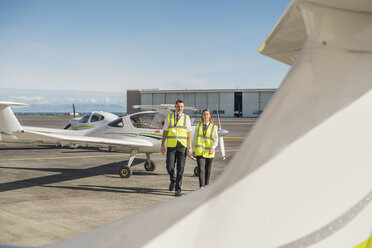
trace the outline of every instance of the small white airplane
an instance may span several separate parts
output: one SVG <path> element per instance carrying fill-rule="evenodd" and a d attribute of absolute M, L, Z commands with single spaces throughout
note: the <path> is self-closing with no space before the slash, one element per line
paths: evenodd
<path fill-rule="evenodd" d="M 0 142 L 11 143 L 34 143 L 34 142 L 66 146 L 95 147 L 113 149 L 124 152 L 130 153 L 129 161 L 120 167 L 119 174 L 122 178 L 129 178 L 132 172 L 130 168 L 137 153 L 145 153 L 147 160 L 144 165 L 146 171 L 154 171 L 156 167 L 155 163 L 151 159 L 151 153 L 160 153 L 161 142 L 163 130 L 162 130 L 167 114 L 163 112 L 153 111 L 145 111 L 118 118 L 111 122 L 105 125 L 100 125 L 95 128 L 80 130 L 72 130 L 21 126 L 11 109 L 10 106 L 26 106 L 22 103 L 4 102 L 0 102 Z M 218 129 L 219 135 L 221 138 L 229 132 L 223 129 Z M 196 131 L 194 125 L 192 135 Z M 223 145 L 222 153 L 225 153 Z"/>
<path fill-rule="evenodd" d="M 75 110 L 75 104 L 72 104 L 73 112 L 69 114 L 75 118 L 71 119 L 70 120 L 68 125 L 66 125 L 64 129 L 68 129 L 70 128 L 73 130 L 78 130 L 94 128 L 98 126 L 103 124 L 107 124 L 119 118 L 117 115 L 111 113 L 100 111 L 93 111 L 88 113 L 81 117 L 76 117 L 77 114 Z"/>
<path fill-rule="evenodd" d="M 117 115 L 110 113 L 102 111 L 93 111 L 88 113 L 81 117 L 77 117 L 70 120 L 69 123 L 64 129 L 68 129 L 70 128 L 73 130 L 77 130 L 88 129 L 98 127 L 98 126 L 107 124 L 119 118 Z"/>

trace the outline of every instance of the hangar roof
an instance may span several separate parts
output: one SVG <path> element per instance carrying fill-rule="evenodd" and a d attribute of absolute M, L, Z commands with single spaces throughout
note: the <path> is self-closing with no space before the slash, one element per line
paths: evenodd
<path fill-rule="evenodd" d="M 127 91 L 138 91 L 141 93 L 225 93 L 244 92 L 274 92 L 277 90 L 275 89 L 192 89 L 172 90 L 168 90 L 150 89 L 130 89 Z"/>

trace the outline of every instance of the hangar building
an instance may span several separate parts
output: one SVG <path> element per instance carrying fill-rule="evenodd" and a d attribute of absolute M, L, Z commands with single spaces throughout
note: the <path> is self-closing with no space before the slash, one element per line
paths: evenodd
<path fill-rule="evenodd" d="M 178 98 L 185 101 L 185 106 L 197 107 L 198 111 L 184 111 L 192 117 L 200 116 L 201 109 L 209 108 L 213 114 L 216 114 L 218 110 L 221 117 L 258 117 L 264 109 L 276 90 L 277 89 L 197 89 L 191 90 L 187 89 L 183 90 L 169 90 L 147 89 L 132 89 L 127 91 L 127 112 L 128 114 L 140 111 L 140 110 L 131 108 L 134 105 L 149 105 L 174 104 Z"/>

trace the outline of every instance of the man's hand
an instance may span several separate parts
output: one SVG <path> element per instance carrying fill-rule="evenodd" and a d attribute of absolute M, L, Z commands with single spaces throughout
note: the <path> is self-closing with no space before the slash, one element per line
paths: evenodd
<path fill-rule="evenodd" d="M 214 151 L 214 149 L 212 147 L 209 151 L 209 155 L 212 155 Z"/>
<path fill-rule="evenodd" d="M 192 155 L 195 159 L 196 157 L 195 152 L 192 152 Z"/>
<path fill-rule="evenodd" d="M 167 130 L 163 130 L 162 138 L 161 147 L 161 152 L 164 156 L 166 152 L 165 146 L 165 143 L 168 132 Z"/>

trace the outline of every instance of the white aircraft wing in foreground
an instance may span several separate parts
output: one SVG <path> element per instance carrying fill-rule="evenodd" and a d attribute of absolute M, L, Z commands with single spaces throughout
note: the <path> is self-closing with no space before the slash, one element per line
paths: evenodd
<path fill-rule="evenodd" d="M 260 51 L 274 58 L 289 64 L 292 68 L 223 174 L 209 187 L 129 217 L 114 222 L 69 239 L 44 247 L 107 247 L 218 247 L 283 248 L 311 247 L 316 248 L 372 248 L 372 242 L 372 79 L 372 0 L 293 0 Z"/>

